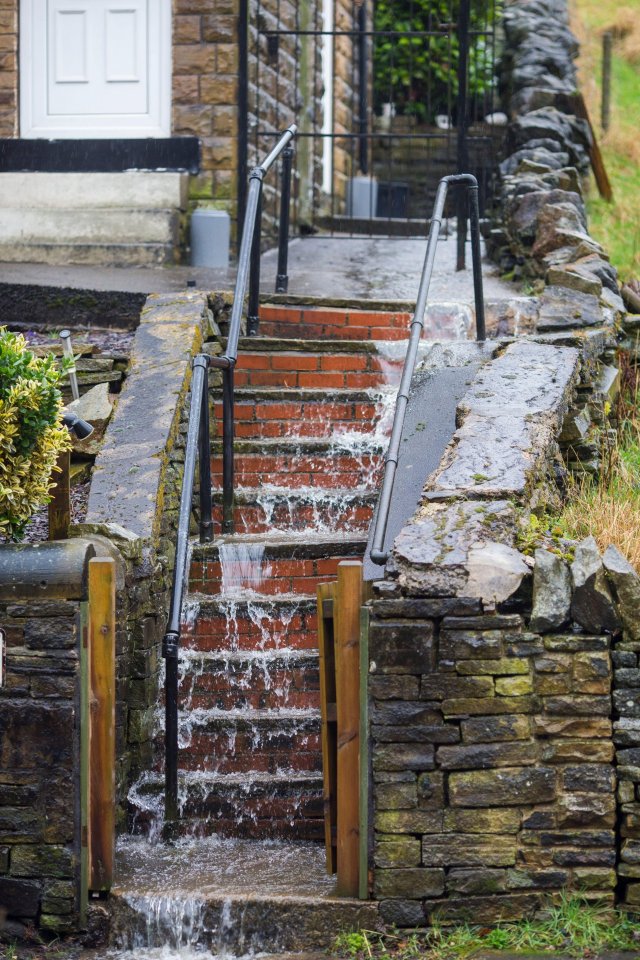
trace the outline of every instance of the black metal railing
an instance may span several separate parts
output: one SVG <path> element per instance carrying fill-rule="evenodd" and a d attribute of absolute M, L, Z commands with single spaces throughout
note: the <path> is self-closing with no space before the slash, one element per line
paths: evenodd
<path fill-rule="evenodd" d="M 258 334 L 259 324 L 260 253 L 262 200 L 262 189 L 264 177 L 279 156 L 283 156 L 278 260 L 276 292 L 286 292 L 288 283 L 287 269 L 292 160 L 293 152 L 290 145 L 298 130 L 293 124 L 283 134 L 274 148 L 260 165 L 254 168 L 249 177 L 249 186 L 238 261 L 237 276 L 225 354 L 211 359 L 211 365 L 223 369 L 223 487 L 222 532 L 227 533 L 234 532 L 234 370 L 237 358 L 245 294 L 249 288 L 246 331 L 249 336 Z"/>
<path fill-rule="evenodd" d="M 184 473 L 180 504 L 175 559 L 168 621 L 163 643 L 163 656 L 166 662 L 165 683 L 165 821 L 178 820 L 178 669 L 182 604 L 187 575 L 189 531 L 197 461 L 199 465 L 200 542 L 212 542 L 213 535 L 209 413 L 208 372 L 210 366 L 221 368 L 223 373 L 223 532 L 233 532 L 234 462 L 234 376 L 245 296 L 248 286 L 247 334 L 258 333 L 259 309 L 261 214 L 262 184 L 265 175 L 279 156 L 283 155 L 278 259 L 276 291 L 286 291 L 290 200 L 293 150 L 289 145 L 297 131 L 293 125 L 283 135 L 266 159 L 251 172 L 239 258 L 235 291 L 225 355 L 217 357 L 199 354 L 194 358 L 191 391 L 191 402 L 186 442 Z"/>
<path fill-rule="evenodd" d="M 376 513 L 370 557 L 373 563 L 383 566 L 388 558 L 388 551 L 384 551 L 384 544 L 410 387 L 415 368 L 419 344 L 423 330 L 427 300 L 448 187 L 452 185 L 466 185 L 468 192 L 476 323 L 476 339 L 481 342 L 486 339 L 481 261 L 479 217 L 478 183 L 475 177 L 469 174 L 458 174 L 442 178 L 438 184 L 414 315 L 397 399 L 391 436 L 385 460 L 384 476 Z"/>
<path fill-rule="evenodd" d="M 178 819 L 177 786 L 178 722 L 178 663 L 181 628 L 181 612 L 187 572 L 189 532 L 197 460 L 199 464 L 199 499 L 200 507 L 199 530 L 200 542 L 210 542 L 213 537 L 209 418 L 208 373 L 210 358 L 202 353 L 194 357 L 191 387 L 191 401 L 186 442 L 183 483 L 180 502 L 176 549 L 168 622 L 163 642 L 163 656 L 166 662 L 165 693 L 165 817 L 168 821 Z"/>

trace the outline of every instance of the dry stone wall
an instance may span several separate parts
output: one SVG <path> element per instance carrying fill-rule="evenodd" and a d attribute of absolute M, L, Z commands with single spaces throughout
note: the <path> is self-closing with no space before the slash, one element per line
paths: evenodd
<path fill-rule="evenodd" d="M 625 315 L 615 270 L 587 230 L 581 178 L 588 169 L 589 129 L 575 114 L 575 43 L 562 0 L 517 0 L 506 8 L 503 84 L 511 122 L 488 246 L 504 271 L 543 282 L 525 329 L 510 321 L 491 335 L 520 335 L 520 341 L 500 343 L 458 407 L 456 432 L 437 470 L 429 477 L 417 512 L 399 536 L 371 607 L 369 700 L 372 765 L 374 891 L 385 919 L 404 927 L 438 920 L 488 923 L 534 915 L 564 889 L 632 909 L 640 908 L 640 639 L 637 628 L 640 593 L 639 576 L 612 546 L 601 556 L 592 537 L 580 543 L 537 542 L 530 516 L 558 509 L 569 472 L 598 474 L 603 437 L 612 426 L 619 381 L 617 350 L 626 348 L 635 360 L 637 321 Z"/>

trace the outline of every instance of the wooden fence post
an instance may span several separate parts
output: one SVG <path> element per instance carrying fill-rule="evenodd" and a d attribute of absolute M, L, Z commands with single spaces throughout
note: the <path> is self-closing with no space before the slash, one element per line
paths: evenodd
<path fill-rule="evenodd" d="M 113 873 L 115 820 L 115 563 L 112 558 L 93 558 L 89 563 L 88 591 L 89 603 L 89 649 L 88 653 L 90 701 L 89 706 L 89 786 L 88 859 L 89 887 L 90 891 L 108 891 L 112 883 Z"/>
<path fill-rule="evenodd" d="M 323 769 L 323 804 L 326 862 L 327 873 L 332 874 L 336 872 L 337 764 L 336 684 L 335 679 L 335 640 L 333 614 L 335 603 L 336 583 L 324 583 L 317 586 L 319 659 L 321 718 L 321 734 Z"/>
<path fill-rule="evenodd" d="M 338 566 L 337 596 L 334 607 L 335 653 L 336 659 L 336 698 L 338 734 L 337 767 L 338 806 L 337 811 L 337 893 L 341 896 L 357 897 L 359 892 L 359 750 L 360 696 L 359 665 L 360 611 L 362 603 L 362 563 L 358 561 L 343 561 Z"/>

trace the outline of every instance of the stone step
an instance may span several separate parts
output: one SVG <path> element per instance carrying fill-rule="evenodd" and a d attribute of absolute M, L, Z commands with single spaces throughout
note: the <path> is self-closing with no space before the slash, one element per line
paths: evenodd
<path fill-rule="evenodd" d="M 286 649 L 229 653 L 221 652 L 200 652 L 196 650 L 181 650 L 181 677 L 179 689 L 179 703 L 190 709 L 203 710 L 234 710 L 317 709 L 319 705 L 319 667 L 317 651 Z"/>
<path fill-rule="evenodd" d="M 4 208 L 0 220 L 0 245 L 15 244 L 32 246 L 49 244 L 62 245 L 112 245 L 117 238 L 118 245 L 135 244 L 175 244 L 178 238 L 179 213 L 173 210 L 157 209 L 46 209 L 26 209 Z"/>
<path fill-rule="evenodd" d="M 314 594 L 319 583 L 336 579 L 338 563 L 347 559 L 362 559 L 366 545 L 366 538 L 350 535 L 315 535 L 311 543 L 305 534 L 297 537 L 265 537 L 261 535 L 241 535 L 218 539 L 213 543 L 193 546 L 189 580 L 190 588 L 201 594 L 219 595 L 224 599 L 250 592 L 261 595 L 300 594 Z"/>
<path fill-rule="evenodd" d="M 120 243 L 105 242 L 97 243 L 79 243 L 33 242 L 24 237 L 24 241 L 0 242 L 0 262 L 21 263 L 36 263 L 51 266 L 68 266 L 147 267 L 173 263 L 175 258 L 175 248 L 173 243 L 148 243 L 144 242 Z"/>
<path fill-rule="evenodd" d="M 233 382 L 239 387 L 254 386 L 267 386 L 289 388 L 297 387 L 317 389 L 343 389 L 347 388 L 364 389 L 375 388 L 385 385 L 398 385 L 402 369 L 402 358 L 392 360 L 370 352 L 366 353 L 340 352 L 335 350 L 330 353 L 294 350 L 273 352 L 254 350 L 239 353 Z"/>
<path fill-rule="evenodd" d="M 321 840 L 324 834 L 322 788 L 322 775 L 312 771 L 298 771 L 284 768 L 276 773 L 247 773 L 215 774 L 207 772 L 186 771 L 179 775 L 180 819 L 173 827 L 173 832 L 185 836 L 193 835 L 222 837 Z M 150 817 L 165 786 L 161 774 L 149 775 L 129 799 L 129 819 L 138 832 L 144 832 L 151 822 Z"/>
<path fill-rule="evenodd" d="M 325 490 L 315 487 L 301 487 L 294 490 L 284 486 L 265 485 L 259 488 L 238 488 L 235 492 L 234 519 L 238 533 L 264 533 L 272 531 L 295 531 L 320 532 L 328 530 L 366 533 L 370 524 L 377 495 L 375 490 L 341 489 Z M 221 492 L 217 492 L 214 497 L 213 515 L 215 524 L 222 524 Z"/>
<path fill-rule="evenodd" d="M 111 173 L 69 173 L 35 172 L 0 173 L 0 208 L 4 213 L 10 209 L 22 211 L 33 209 L 41 213 L 51 210 L 91 210 L 120 208 L 127 210 L 150 210 L 187 209 L 189 174 L 173 172 L 136 171 Z"/>
<path fill-rule="evenodd" d="M 326 873 L 324 850 L 321 844 L 274 842 L 272 833 L 267 831 L 268 841 L 204 839 L 180 842 L 180 856 L 173 856 L 166 847 L 136 838 L 117 846 L 116 881 L 108 901 L 111 918 L 110 947 L 138 949 L 142 946 L 179 952 L 182 942 L 195 943 L 195 950 L 209 949 L 215 956 L 230 957 L 278 954 L 282 960 L 295 960 L 281 956 L 286 951 L 325 951 L 332 946 L 337 932 L 377 928 L 377 903 L 335 897 L 335 879 Z"/>
<path fill-rule="evenodd" d="M 241 651 L 282 649 L 317 650 L 317 613 L 315 596 L 283 595 L 273 597 L 235 598 L 226 599 L 201 595 L 191 592 L 188 597 L 193 614 L 182 627 L 182 640 L 184 648 L 202 651 Z"/>
<path fill-rule="evenodd" d="M 235 479 L 237 484 L 246 487 L 257 487 L 268 484 L 294 489 L 302 487 L 317 487 L 327 489 L 340 488 L 353 489 L 358 488 L 377 489 L 381 478 L 385 440 L 380 438 L 377 453 L 365 449 L 355 454 L 339 447 L 340 436 L 331 441 L 302 439 L 288 440 L 235 441 Z M 211 467 L 213 489 L 220 489 L 222 482 L 222 452 L 220 442 L 213 441 Z"/>

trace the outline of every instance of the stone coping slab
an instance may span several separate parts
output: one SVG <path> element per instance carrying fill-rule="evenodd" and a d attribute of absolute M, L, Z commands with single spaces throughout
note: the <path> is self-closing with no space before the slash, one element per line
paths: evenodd
<path fill-rule="evenodd" d="M 201 346 L 210 318 L 206 294 L 199 291 L 172 294 L 154 294 L 147 299 L 133 343 L 130 369 L 101 450 L 97 457 L 91 485 L 86 524 L 116 523 L 144 540 L 157 538 L 163 499 L 163 478 L 169 454 L 178 433 L 183 400 L 190 383 L 191 361 Z"/>

